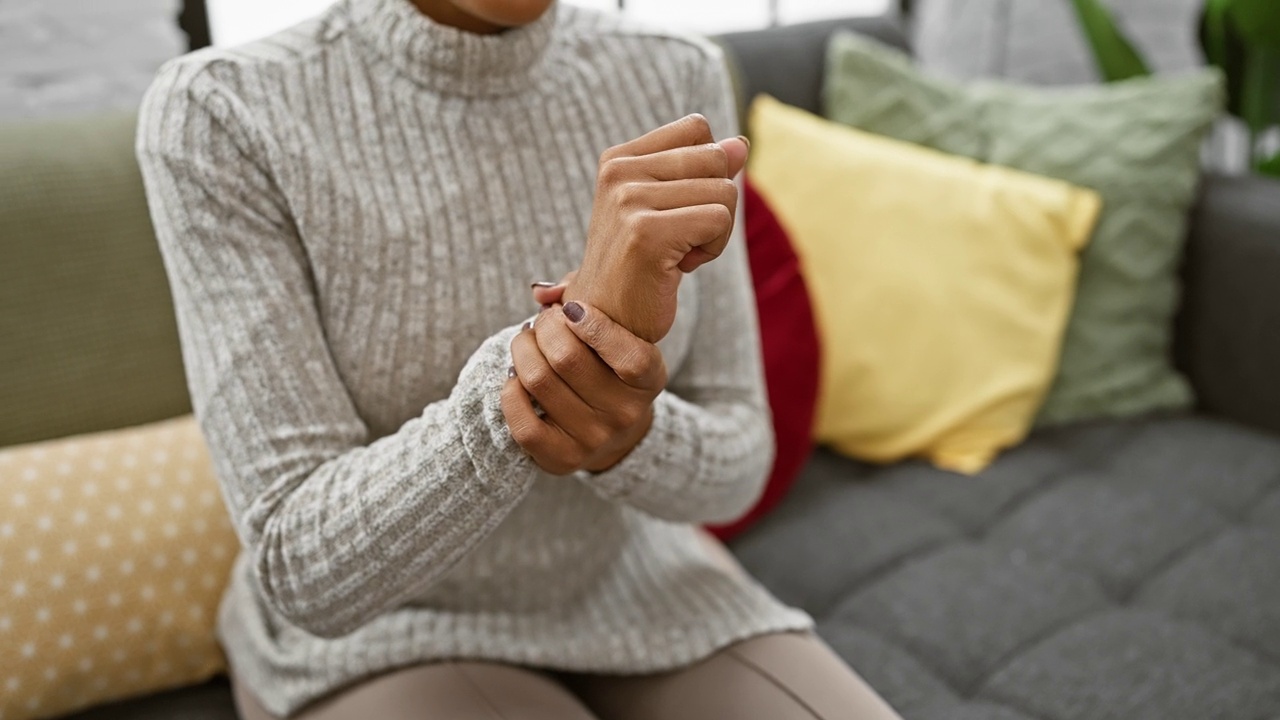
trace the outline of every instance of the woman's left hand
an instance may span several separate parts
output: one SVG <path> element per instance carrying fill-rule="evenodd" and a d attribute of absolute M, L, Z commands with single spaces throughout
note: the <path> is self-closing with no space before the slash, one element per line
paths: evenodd
<path fill-rule="evenodd" d="M 665 386 L 667 377 L 665 363 L 657 346 L 640 339 L 594 307 L 577 303 L 557 305 L 558 295 L 547 287 L 534 295 L 547 303 L 532 327 L 521 331 L 512 342 L 513 375 L 503 388 L 501 402 L 510 433 L 541 469 L 562 476 L 580 469 L 600 472 L 616 464 L 646 435 L 652 420 L 652 402 Z M 544 412 L 540 417 L 533 404 L 535 399 Z"/>

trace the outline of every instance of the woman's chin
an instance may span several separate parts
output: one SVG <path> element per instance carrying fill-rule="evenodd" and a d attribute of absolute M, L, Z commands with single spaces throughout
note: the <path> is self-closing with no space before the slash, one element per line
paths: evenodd
<path fill-rule="evenodd" d="M 503 27 L 516 27 L 529 24 L 540 18 L 556 0 L 454 0 L 454 4 L 467 13 L 486 22 Z"/>

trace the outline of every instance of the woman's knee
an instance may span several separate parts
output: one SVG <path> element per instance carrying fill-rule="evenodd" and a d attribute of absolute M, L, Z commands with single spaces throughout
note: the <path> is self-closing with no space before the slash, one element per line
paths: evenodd
<path fill-rule="evenodd" d="M 582 703 L 558 682 L 544 673 L 508 665 L 474 662 L 450 662 L 415 666 L 389 672 L 364 680 L 314 703 L 291 716 L 292 720 L 424 720 L 441 717 L 473 720 L 595 720 Z M 281 720 L 265 710 L 245 685 L 233 677 L 235 701 L 242 720 Z"/>
<path fill-rule="evenodd" d="M 756 637 L 724 649 L 708 659 L 678 671 L 639 677 L 588 677 L 574 680 L 570 686 L 602 720 L 702 720 L 708 718 L 733 718 L 739 720 L 897 720 L 901 719 L 868 685 L 815 635 L 804 633 L 781 633 Z"/>

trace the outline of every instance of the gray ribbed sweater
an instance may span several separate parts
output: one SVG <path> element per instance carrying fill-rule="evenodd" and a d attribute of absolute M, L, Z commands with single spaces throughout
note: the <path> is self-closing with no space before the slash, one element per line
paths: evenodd
<path fill-rule="evenodd" d="M 144 100 L 137 144 L 155 224 L 172 284 L 193 401 L 244 548 L 220 612 L 219 631 L 234 669 L 273 713 L 286 714 L 331 690 L 388 668 L 443 658 L 479 658 L 568 670 L 632 673 L 679 667 L 747 635 L 810 626 L 809 617 L 781 605 L 757 585 L 718 568 L 689 524 L 732 518 L 756 498 L 772 455 L 753 304 L 740 232 L 724 256 L 683 281 L 676 324 L 662 345 L 672 381 L 656 402 L 652 431 L 621 464 L 602 474 L 553 477 L 540 473 L 509 436 L 499 405 L 513 333 L 532 310 L 529 281 L 558 278 L 580 261 L 600 151 L 690 112 L 704 112 L 721 138 L 737 133 L 731 94 L 718 53 L 706 43 L 630 27 L 616 18 L 561 5 L 530 26 L 494 36 L 471 35 L 433 23 L 404 0 L 343 0 L 316 20 L 243 48 L 197 52 L 167 64 Z"/>

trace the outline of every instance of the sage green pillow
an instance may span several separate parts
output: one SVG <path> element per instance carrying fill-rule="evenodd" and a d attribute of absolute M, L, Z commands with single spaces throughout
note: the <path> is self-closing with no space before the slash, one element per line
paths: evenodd
<path fill-rule="evenodd" d="M 148 210 L 142 179 L 134 154 L 135 114 L 114 113 L 0 124 L 0 326 L 0 446 L 137 425 L 191 412 L 170 292 Z"/>
<path fill-rule="evenodd" d="M 962 85 L 923 76 L 903 53 L 849 33 L 835 35 L 829 45 L 824 93 L 828 118 L 872 132 L 987 162 L 1056 178 L 1100 192 L 1104 205 L 1093 236 L 1082 257 L 1076 301 L 1065 335 L 1059 372 L 1036 421 L 1041 425 L 1188 407 L 1194 401 L 1188 383 L 1171 365 L 1172 323 L 1180 291 L 1177 273 L 1183 249 L 1187 214 L 1197 186 L 1201 140 L 1223 104 L 1223 79 L 1215 69 L 1173 78 L 1146 78 L 1105 85 L 1064 88 L 1038 88 L 989 83 Z"/>

